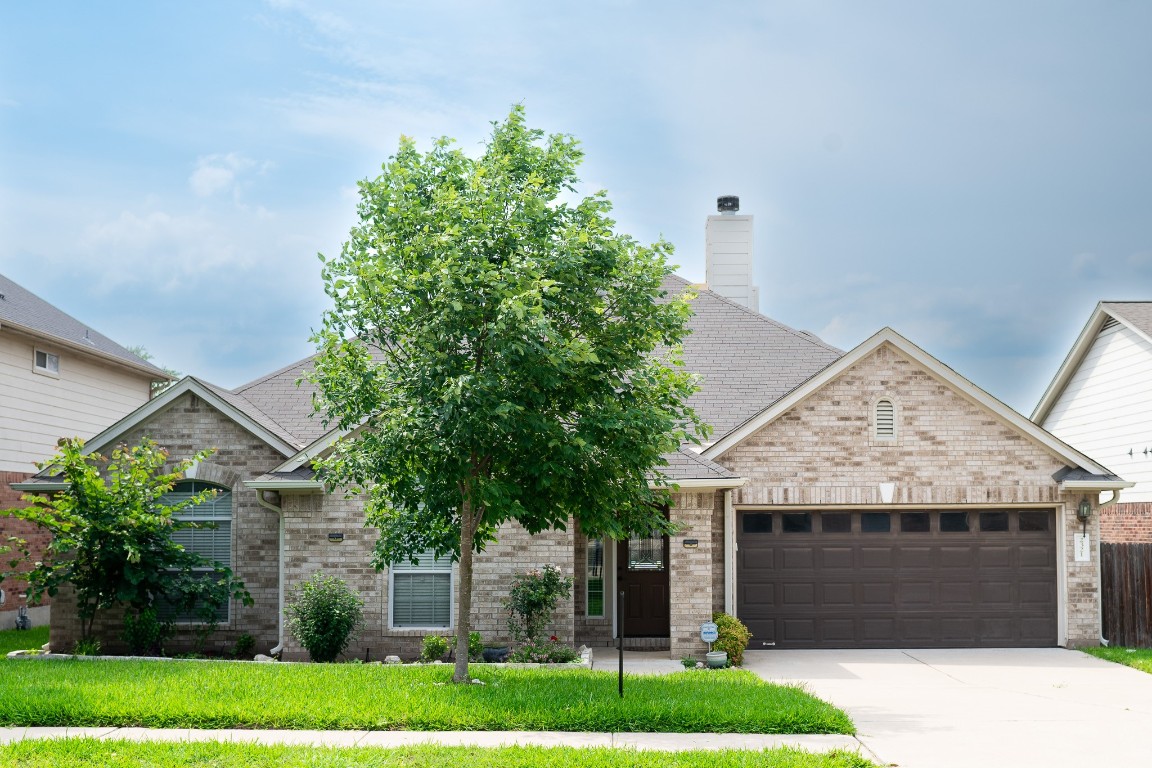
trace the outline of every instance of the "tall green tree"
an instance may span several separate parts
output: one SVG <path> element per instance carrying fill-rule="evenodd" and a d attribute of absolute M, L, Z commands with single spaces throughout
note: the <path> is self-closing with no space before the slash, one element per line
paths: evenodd
<path fill-rule="evenodd" d="M 467 681 L 473 561 L 506 521 L 515 520 L 531 533 L 566 527 L 573 518 L 591 535 L 621 538 L 632 532 L 671 529 L 661 509 L 670 500 L 660 470 L 661 456 L 707 430 L 685 402 L 697 386 L 678 358 L 690 310 L 685 296 L 666 296 L 660 285 L 671 270 L 667 242 L 646 246 L 615 232 L 604 192 L 576 200 L 576 169 L 583 156 L 576 139 L 528 128 L 519 105 L 493 131 L 480 158 L 468 157 L 444 137 L 423 154 L 405 137 L 376 180 L 360 182 L 359 220 L 338 257 L 322 259 L 325 288 L 334 303 L 314 339 L 320 350 L 310 377 L 317 386 L 315 405 L 329 423 L 350 431 L 318 466 L 329 484 L 367 494 L 367 521 L 380 530 L 373 562 L 378 569 L 431 552 L 459 560 L 455 681 Z"/>
<path fill-rule="evenodd" d="M 242 584 L 225 565 L 211 562 L 173 542 L 171 532 L 199 525 L 173 517 L 178 511 L 206 500 L 214 492 L 208 491 L 171 505 L 163 498 L 193 462 L 205 459 L 212 451 L 204 451 L 165 470 L 169 453 L 148 439 L 136 446 L 118 446 L 108 458 L 96 453 L 85 453 L 83 441 L 76 437 L 59 440 L 57 456 L 40 466 L 54 469 L 68 486 L 63 491 L 22 496 L 31 506 L 5 511 L 40 526 L 53 536 L 43 555 L 23 577 L 29 582 L 29 602 L 37 602 L 46 594 L 53 597 L 65 583 L 74 587 L 83 640 L 90 639 L 99 612 L 123 605 L 137 620 L 142 612 L 153 610 L 161 601 L 178 609 L 193 609 L 211 615 L 233 597 L 251 605 L 252 599 Z M 20 557 L 10 563 L 14 567 L 31 556 L 23 546 Z"/>

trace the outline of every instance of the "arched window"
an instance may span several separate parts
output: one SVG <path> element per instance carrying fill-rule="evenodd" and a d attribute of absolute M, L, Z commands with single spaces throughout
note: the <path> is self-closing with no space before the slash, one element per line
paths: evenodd
<path fill-rule="evenodd" d="M 875 407 L 874 422 L 875 436 L 880 439 L 890 439 L 894 438 L 896 434 L 895 409 L 893 401 L 888 398 L 882 398 L 876 402 Z"/>
<path fill-rule="evenodd" d="M 172 539 L 188 551 L 198 554 L 209 562 L 218 562 L 227 567 L 232 568 L 232 494 L 230 489 L 198 480 L 185 480 L 176 483 L 171 491 L 163 496 L 162 501 L 165 505 L 175 505 L 207 490 L 216 490 L 214 496 L 198 504 L 183 508 L 173 516 L 176 520 L 194 522 L 199 526 L 172 531 Z M 197 622 L 194 612 L 163 611 L 168 619 L 177 622 Z M 225 604 L 217 614 L 217 620 L 223 623 L 229 621 L 229 606 Z M 209 567 L 200 569 L 206 576 L 212 572 Z"/>

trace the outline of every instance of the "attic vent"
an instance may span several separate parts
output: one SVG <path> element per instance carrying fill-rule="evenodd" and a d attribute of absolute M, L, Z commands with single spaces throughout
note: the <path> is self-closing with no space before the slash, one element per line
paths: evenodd
<path fill-rule="evenodd" d="M 875 434 L 877 438 L 891 438 L 895 436 L 895 424 L 894 403 L 889 399 L 885 398 L 878 401 L 875 406 Z"/>
<path fill-rule="evenodd" d="M 1101 333 L 1108 331 L 1120 325 L 1119 321 L 1113 317 L 1109 317 L 1101 328 Z"/>

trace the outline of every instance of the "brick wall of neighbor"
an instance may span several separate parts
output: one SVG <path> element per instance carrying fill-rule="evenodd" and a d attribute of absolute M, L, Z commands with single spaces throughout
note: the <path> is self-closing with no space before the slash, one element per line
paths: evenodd
<path fill-rule="evenodd" d="M 1101 528 L 1101 541 L 1109 543 L 1152 543 L 1152 502 L 1119 502 L 1102 509 L 1100 518 Z"/>
<path fill-rule="evenodd" d="M 671 521 L 681 526 L 682 530 L 670 540 L 669 566 L 670 610 L 670 656 L 676 658 L 691 655 L 701 658 L 708 648 L 699 638 L 699 625 L 710 620 L 713 607 L 713 521 L 716 494 L 712 492 L 698 493 L 676 493 L 670 513 Z M 684 539 L 698 539 L 698 547 L 684 548 Z"/>
<path fill-rule="evenodd" d="M 233 600 L 229 622 L 221 626 L 208 642 L 209 650 L 224 650 L 231 647 L 242 632 L 255 637 L 257 652 L 265 652 L 276 643 L 276 617 L 278 602 L 278 514 L 259 506 L 256 492 L 243 485 L 242 481 L 258 476 L 285 460 L 282 455 L 236 424 L 192 393 L 187 393 L 124 435 L 120 442 L 135 446 L 147 435 L 168 450 L 172 460 L 184 459 L 201 449 L 214 447 L 219 450 L 190 473 L 195 477 L 231 488 L 233 501 L 232 549 L 234 573 L 244 582 L 254 599 L 254 605 L 248 608 Z M 50 642 L 53 649 L 70 650 L 80 636 L 71 596 L 61 594 L 52 615 Z M 110 614 L 97 621 L 96 633 L 107 650 L 124 651 L 120 637 L 122 616 Z M 191 649 L 192 636 L 184 630 L 168 647 L 177 651 Z"/>
<path fill-rule="evenodd" d="M 716 460 L 749 481 L 734 493 L 734 504 L 747 506 L 840 505 L 881 504 L 879 483 L 894 482 L 894 505 L 931 506 L 948 504 L 1023 505 L 1075 508 L 1080 495 L 1063 496 L 1051 476 L 1065 465 L 1063 461 L 1015 430 L 991 412 L 960 395 L 889 344 L 882 346 L 785 414 Z M 1074 564 L 1070 533 L 1066 555 L 1068 642 L 1075 645 L 1097 643 L 1099 633 L 1098 564 Z M 882 441 L 873 438 L 871 420 L 875 401 L 883 396 L 894 400 L 897 422 L 896 440 Z"/>
<path fill-rule="evenodd" d="M 10 536 L 26 541 L 32 561 L 40 559 L 42 553 L 51 540 L 51 535 L 43 529 L 29 522 L 7 515 L 0 514 L 0 546 L 7 545 Z M 26 598 L 27 582 L 14 578 L 8 578 L 0 581 L 0 587 L 5 593 L 5 601 L 0 607 L 0 629 L 13 628 L 18 608 L 29 606 Z M 22 492 L 11 489 L 10 484 L 24 481 L 32 477 L 32 473 L 0 472 L 0 510 L 27 507 L 26 503 L 21 500 Z M 18 556 L 14 550 L 10 553 L 0 554 L 0 569 L 7 570 L 9 560 Z M 27 562 L 16 566 L 16 572 L 26 572 L 31 567 Z M 36 605 L 49 607 L 53 601 L 46 596 Z"/>

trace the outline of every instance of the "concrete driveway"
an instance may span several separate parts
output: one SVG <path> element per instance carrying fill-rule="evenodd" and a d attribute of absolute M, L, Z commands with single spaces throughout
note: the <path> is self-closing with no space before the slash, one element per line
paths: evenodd
<path fill-rule="evenodd" d="M 1152 675 L 1064 649 L 748 651 L 744 667 L 770 680 L 802 683 L 810 692 L 846 710 L 857 725 L 859 742 L 876 762 L 908 768 L 970 768 L 1027 766 L 1062 767 L 1152 765 Z"/>

